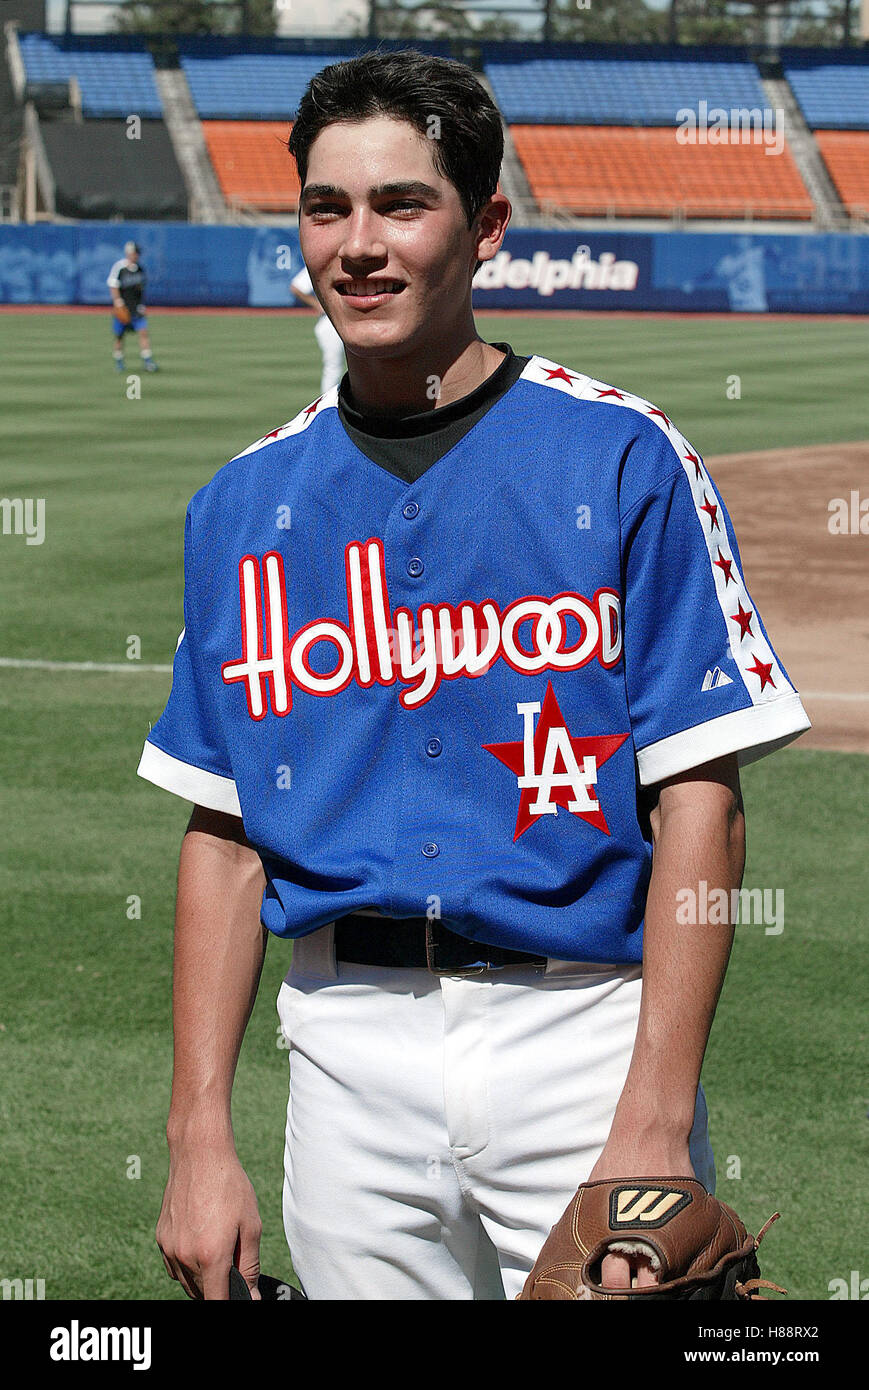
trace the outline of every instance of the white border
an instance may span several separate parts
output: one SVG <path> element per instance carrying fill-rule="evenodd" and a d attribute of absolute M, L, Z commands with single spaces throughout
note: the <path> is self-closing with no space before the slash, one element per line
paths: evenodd
<path fill-rule="evenodd" d="M 308 428 L 312 421 L 320 416 L 324 410 L 330 407 L 337 408 L 339 386 L 335 385 L 325 393 L 300 411 L 291 421 L 262 437 L 235 456 L 230 462 L 244 457 L 279 440 L 301 432 Z"/>
<path fill-rule="evenodd" d="M 169 755 L 150 741 L 146 740 L 136 774 L 162 788 L 203 807 L 241 817 L 241 810 L 236 786 L 233 780 L 197 767 Z"/>
<path fill-rule="evenodd" d="M 648 786 L 727 754 L 738 752 L 740 767 L 753 762 L 791 742 L 812 726 L 798 695 L 794 693 L 782 697 L 778 700 L 733 711 L 675 734 L 637 751 L 637 762 L 641 786 Z"/>

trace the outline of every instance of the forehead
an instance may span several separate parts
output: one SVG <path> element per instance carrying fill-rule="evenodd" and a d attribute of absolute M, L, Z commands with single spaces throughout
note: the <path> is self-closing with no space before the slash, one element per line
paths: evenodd
<path fill-rule="evenodd" d="M 309 153 L 306 183 L 335 183 L 353 192 L 364 192 L 371 186 L 399 179 L 418 178 L 440 186 L 449 184 L 436 169 L 433 157 L 434 142 L 429 140 L 407 121 L 384 116 L 376 116 L 360 121 L 343 121 L 332 123 L 319 133 L 312 144 Z"/>

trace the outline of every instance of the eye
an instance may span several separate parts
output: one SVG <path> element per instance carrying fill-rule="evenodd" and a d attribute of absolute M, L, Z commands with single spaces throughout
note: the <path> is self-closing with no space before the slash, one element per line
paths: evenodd
<path fill-rule="evenodd" d="M 406 199 L 394 201 L 388 204 L 386 210 L 391 211 L 407 210 L 412 211 L 422 210 L 423 204 L 416 200 Z"/>

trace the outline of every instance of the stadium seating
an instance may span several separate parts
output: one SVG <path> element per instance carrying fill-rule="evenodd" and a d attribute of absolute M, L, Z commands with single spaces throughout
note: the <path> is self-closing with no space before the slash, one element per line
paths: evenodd
<path fill-rule="evenodd" d="M 295 162 L 288 154 L 286 143 L 292 125 L 284 121 L 202 121 L 203 129 L 210 158 L 225 199 L 231 206 L 241 204 L 265 211 L 280 212 L 296 209 L 300 189 Z"/>
<path fill-rule="evenodd" d="M 544 49 L 540 56 L 529 57 L 527 48 L 515 51 L 483 46 L 484 70 L 506 121 L 510 124 L 675 125 L 680 108 L 696 110 L 700 99 L 706 99 L 708 106 L 726 109 L 761 107 L 768 104 L 754 64 L 738 50 L 649 48 L 643 46 L 585 45 L 580 52 L 562 44 L 557 50 Z"/>
<path fill-rule="evenodd" d="M 814 208 L 788 149 L 769 157 L 761 144 L 678 144 L 673 129 L 632 129 L 616 126 L 567 127 L 521 124 L 510 128 L 514 144 L 535 198 L 543 209 L 560 208 L 581 215 L 609 215 L 627 217 L 662 217 L 681 209 L 686 217 L 810 219 Z"/>
<path fill-rule="evenodd" d="M 153 60 L 141 39 L 121 37 L 69 37 L 39 33 L 21 33 L 18 38 L 27 83 L 63 82 L 75 75 L 81 91 L 83 114 L 88 117 L 124 117 L 134 113 L 143 118 L 162 118 L 162 107 L 155 81 Z"/>
<path fill-rule="evenodd" d="M 864 50 L 808 50 L 790 49 L 783 54 L 783 70 L 808 125 L 812 130 L 869 130 L 869 54 Z"/>
<path fill-rule="evenodd" d="M 179 56 L 199 117 L 204 120 L 286 120 L 294 115 L 308 81 L 326 65 L 342 61 L 371 46 L 365 39 L 337 42 L 328 47 L 312 44 L 313 51 L 292 51 L 279 40 L 254 40 L 207 38 L 190 38 L 179 41 Z M 445 46 L 436 42 L 423 43 L 415 40 L 414 47 L 429 52 L 449 53 Z M 404 45 L 397 42 L 382 41 L 379 49 L 397 48 Z"/>
<path fill-rule="evenodd" d="M 833 182 L 847 211 L 853 215 L 869 220 L 869 131 L 818 131 L 815 138 Z"/>

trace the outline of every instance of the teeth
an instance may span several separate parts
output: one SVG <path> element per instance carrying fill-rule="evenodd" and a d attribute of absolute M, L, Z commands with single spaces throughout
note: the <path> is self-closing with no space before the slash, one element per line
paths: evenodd
<path fill-rule="evenodd" d="M 343 287 L 343 293 L 359 296 L 368 296 L 386 292 L 398 292 L 401 287 L 398 281 L 353 281 Z"/>

